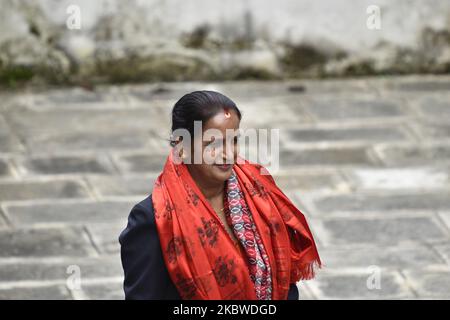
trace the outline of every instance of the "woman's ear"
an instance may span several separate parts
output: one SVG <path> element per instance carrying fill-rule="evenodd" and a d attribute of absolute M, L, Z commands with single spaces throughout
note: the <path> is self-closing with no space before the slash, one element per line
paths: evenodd
<path fill-rule="evenodd" d="M 176 142 L 176 148 L 178 148 L 178 154 L 180 158 L 180 159 L 185 160 L 187 157 L 188 156 L 186 150 L 185 152 L 185 148 L 183 146 L 182 140 L 181 142 L 180 140 Z"/>
<path fill-rule="evenodd" d="M 173 142 L 173 146 L 172 153 L 173 151 L 174 161 L 178 164 L 184 162 L 186 155 L 185 157 L 185 152 L 181 142 L 179 141 L 171 141 Z"/>

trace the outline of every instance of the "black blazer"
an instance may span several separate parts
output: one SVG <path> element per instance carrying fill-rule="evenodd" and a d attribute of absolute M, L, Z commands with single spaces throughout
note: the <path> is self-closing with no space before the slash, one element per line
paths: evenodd
<path fill-rule="evenodd" d="M 137 300 L 154 299 L 161 300 L 165 299 L 176 300 L 182 299 L 179 294 L 169 275 L 164 262 L 158 234 L 156 228 L 152 199 L 150 194 L 149 196 L 134 206 L 129 214 L 127 227 L 120 233 L 119 240 L 121 247 L 121 258 L 124 271 L 124 285 L 125 299 L 130 300 Z M 288 300 L 299 300 L 298 288 L 295 284 L 291 284 L 288 296 Z"/>

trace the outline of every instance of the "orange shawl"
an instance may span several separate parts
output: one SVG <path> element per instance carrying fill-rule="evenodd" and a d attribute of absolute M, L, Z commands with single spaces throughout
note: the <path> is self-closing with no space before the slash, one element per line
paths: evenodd
<path fill-rule="evenodd" d="M 167 159 L 163 170 L 155 182 L 152 196 L 155 213 L 155 219 L 164 259 L 171 278 L 178 290 L 182 299 L 221 299 L 256 300 L 255 287 L 249 275 L 246 259 L 235 245 L 222 225 L 221 221 L 192 178 L 184 163 L 173 163 L 173 148 Z M 314 265 L 322 266 L 314 240 L 303 213 L 299 211 L 278 187 L 272 177 L 265 168 L 258 164 L 251 163 L 240 157 L 238 162 L 232 166 L 269 258 L 272 275 L 272 300 L 287 299 L 290 282 L 294 283 L 302 279 L 310 279 L 314 277 Z M 213 247 L 202 239 L 205 235 L 219 238 Z M 222 278 L 224 274 L 229 281 L 218 280 L 218 272 Z M 206 225 L 212 225 L 216 228 L 205 229 Z"/>

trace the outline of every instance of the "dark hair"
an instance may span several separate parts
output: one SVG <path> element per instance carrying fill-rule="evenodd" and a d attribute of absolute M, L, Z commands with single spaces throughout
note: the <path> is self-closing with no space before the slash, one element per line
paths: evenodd
<path fill-rule="evenodd" d="M 200 121 L 205 122 L 222 110 L 226 109 L 235 110 L 240 121 L 241 119 L 241 113 L 234 102 L 229 98 L 219 92 L 203 90 L 201 91 L 196 91 L 186 94 L 177 101 L 174 106 L 172 112 L 172 133 L 177 129 L 186 129 L 193 137 L 194 133 L 194 121 Z M 172 147 L 176 144 L 175 137 L 171 137 L 170 143 Z"/>

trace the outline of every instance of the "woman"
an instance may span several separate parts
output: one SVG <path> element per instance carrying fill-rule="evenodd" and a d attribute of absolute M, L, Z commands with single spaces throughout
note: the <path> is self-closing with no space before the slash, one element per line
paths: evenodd
<path fill-rule="evenodd" d="M 297 280 L 314 278 L 314 265 L 322 266 L 313 237 L 303 215 L 276 185 L 273 179 L 262 166 L 250 162 L 238 156 L 238 131 L 241 118 L 241 113 L 233 101 L 218 92 L 208 91 L 196 91 L 185 95 L 176 103 L 172 111 L 172 149 L 168 156 L 163 170 L 156 181 L 151 195 L 136 205 L 131 211 L 126 229 L 120 234 L 121 256 L 125 274 L 124 287 L 125 299 L 220 299 L 261 300 L 298 299 Z M 196 121 L 202 125 L 199 136 Z M 194 161 L 199 154 L 201 161 Z"/>

